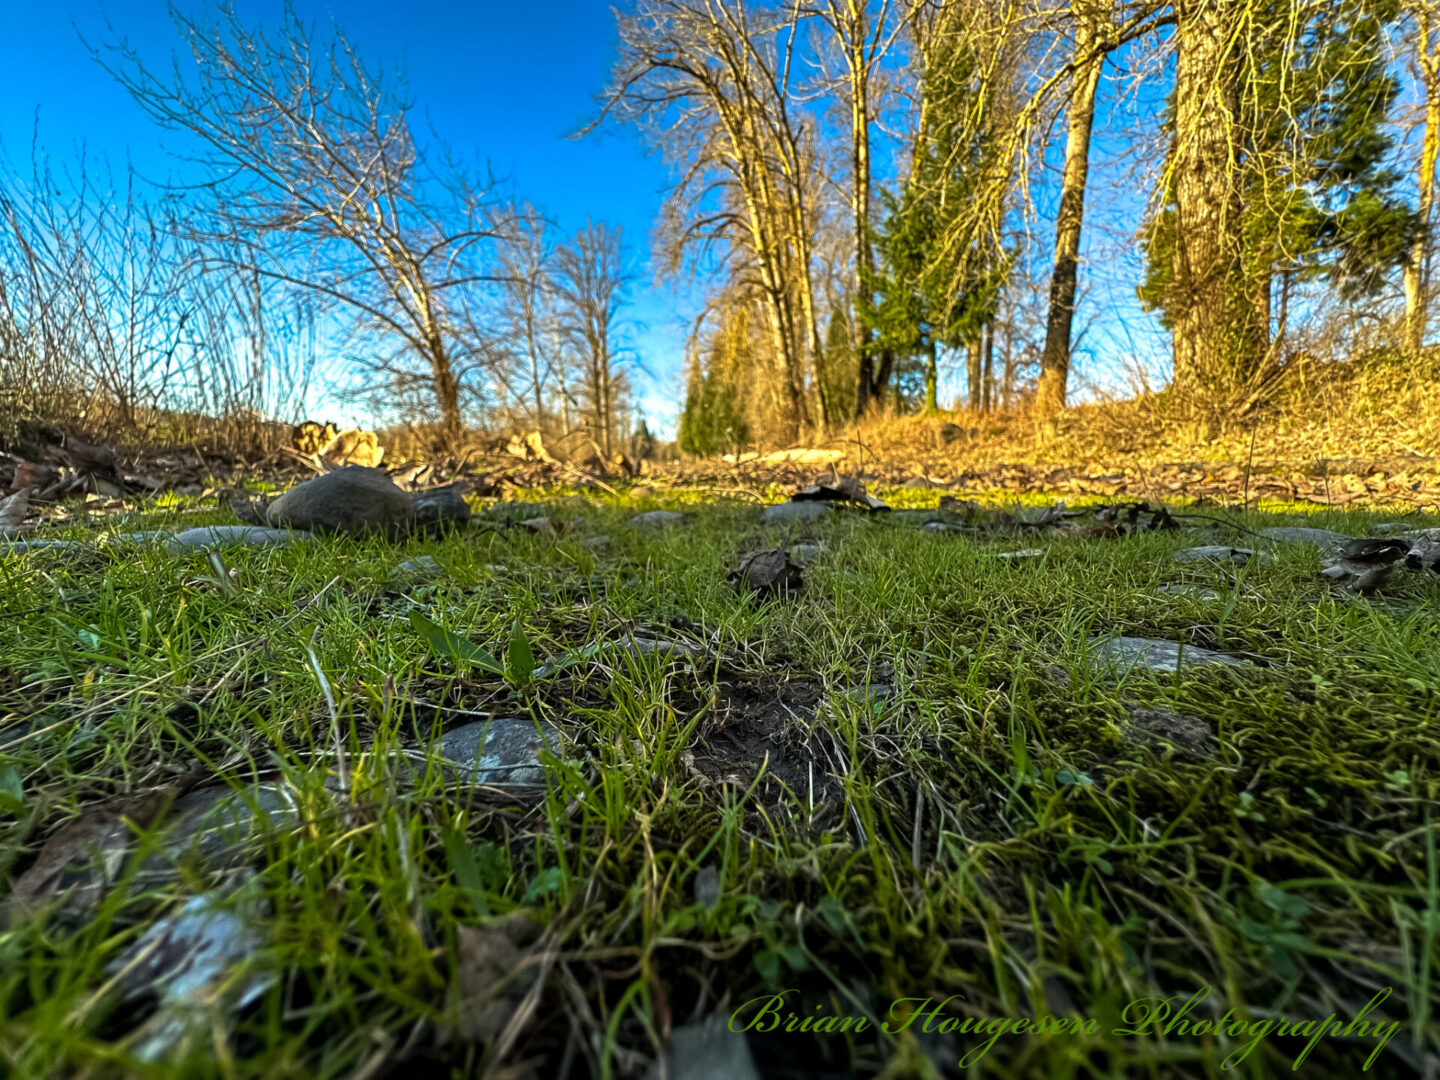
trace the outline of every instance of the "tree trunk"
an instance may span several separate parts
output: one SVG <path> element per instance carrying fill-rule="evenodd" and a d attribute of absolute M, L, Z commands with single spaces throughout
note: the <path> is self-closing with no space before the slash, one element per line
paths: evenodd
<path fill-rule="evenodd" d="M 1418 197 L 1417 214 L 1421 223 L 1421 229 L 1413 244 L 1403 277 L 1406 306 L 1406 346 L 1411 355 L 1418 354 L 1423 346 L 1428 316 L 1430 237 L 1435 194 L 1437 157 L 1440 153 L 1440 54 L 1431 42 L 1433 26 L 1429 13 L 1422 4 L 1417 12 L 1418 40 L 1415 47 L 1422 72 L 1425 100 L 1425 125 L 1418 176 Z"/>
<path fill-rule="evenodd" d="M 974 335 L 967 343 L 967 366 L 969 406 L 972 411 L 979 412 L 982 404 L 982 353 L 980 335 Z"/>
<path fill-rule="evenodd" d="M 938 370 L 937 355 L 937 343 L 931 338 L 929 345 L 925 371 L 925 411 L 934 412 L 938 409 L 937 398 Z"/>
<path fill-rule="evenodd" d="M 1174 383 L 1186 396 L 1223 397 L 1234 393 L 1253 370 L 1261 351 L 1252 289 L 1246 287 L 1243 261 L 1241 184 L 1236 117 L 1239 109 L 1245 60 L 1241 38 L 1242 0 L 1184 0 L 1176 4 L 1175 140 L 1172 164 L 1176 202 L 1176 223 L 1173 261 Z"/>
<path fill-rule="evenodd" d="M 1055 257 L 1036 405 L 1043 415 L 1052 415 L 1065 409 L 1076 293 L 1078 260 L 1084 212 L 1084 199 L 1097 90 L 1105 59 L 1100 40 L 1101 27 L 1097 15 L 1078 3 L 1074 6 L 1076 39 L 1075 54 L 1077 63 L 1071 97 L 1060 203 L 1057 217 Z"/>
<path fill-rule="evenodd" d="M 852 213 L 857 311 L 852 321 L 853 345 L 859 361 L 856 418 L 862 418 L 872 401 L 877 401 L 884 385 L 875 375 L 870 330 L 859 316 L 859 304 L 869 293 L 868 275 L 873 269 L 873 253 L 870 243 L 869 209 L 871 171 L 868 123 L 868 66 L 865 53 L 868 25 L 863 4 L 850 0 L 849 8 L 850 24 L 845 46 L 850 82 L 851 125 Z"/>
<path fill-rule="evenodd" d="M 987 414 L 994 411 L 994 331 L 993 322 L 987 322 L 982 328 L 984 344 L 982 388 L 983 392 L 982 411 Z"/>

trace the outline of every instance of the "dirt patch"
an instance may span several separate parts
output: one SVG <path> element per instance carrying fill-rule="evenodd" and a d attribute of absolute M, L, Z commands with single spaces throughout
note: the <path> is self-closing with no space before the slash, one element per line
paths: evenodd
<path fill-rule="evenodd" d="M 764 770 L 759 790 L 769 802 L 781 798 L 786 789 L 808 804 L 812 798 L 816 805 L 838 793 L 839 787 L 824 756 L 813 747 L 809 730 L 824 693 L 818 682 L 802 679 L 734 680 L 720 681 L 715 690 L 714 706 L 709 722 L 703 726 L 687 762 L 698 776 L 711 784 L 733 783 L 746 790 Z"/>
<path fill-rule="evenodd" d="M 1200 718 L 1167 710 L 1152 710 L 1130 707 L 1127 737 L 1136 744 L 1150 744 L 1162 749 L 1167 746 L 1173 747 L 1178 756 L 1192 761 L 1213 758 L 1217 748 L 1217 743 L 1209 724 Z"/>

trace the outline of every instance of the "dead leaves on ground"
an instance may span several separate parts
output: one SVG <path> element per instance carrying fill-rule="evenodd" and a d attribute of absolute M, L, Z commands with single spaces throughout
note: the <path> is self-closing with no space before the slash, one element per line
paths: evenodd
<path fill-rule="evenodd" d="M 741 558 L 738 568 L 728 576 L 728 582 L 750 593 L 765 596 L 786 595 L 798 592 L 803 584 L 803 568 L 791 560 L 786 549 L 781 547 L 751 553 Z"/>
<path fill-rule="evenodd" d="M 0 922 L 7 925 L 56 900 L 67 913 L 81 914 L 92 910 L 119 877 L 137 834 L 148 828 L 171 801 L 193 786 L 199 777 L 188 774 L 174 782 L 91 807 L 50 836 L 30 868 L 15 881 L 0 913 Z"/>

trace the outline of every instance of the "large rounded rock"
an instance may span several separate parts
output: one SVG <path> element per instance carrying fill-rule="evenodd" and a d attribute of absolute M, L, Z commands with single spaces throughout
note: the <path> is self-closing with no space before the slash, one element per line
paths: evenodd
<path fill-rule="evenodd" d="M 284 493 L 267 507 L 266 520 L 271 526 L 297 529 L 354 534 L 381 532 L 393 534 L 409 526 L 415 511 L 412 497 L 394 484 L 385 473 L 374 468 L 351 466 L 305 481 Z"/>

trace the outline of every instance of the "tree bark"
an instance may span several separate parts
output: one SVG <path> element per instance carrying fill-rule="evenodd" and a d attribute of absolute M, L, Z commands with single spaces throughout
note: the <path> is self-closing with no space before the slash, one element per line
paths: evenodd
<path fill-rule="evenodd" d="M 979 412 L 982 405 L 982 352 L 980 335 L 976 334 L 967 343 L 967 365 L 969 405 L 972 411 Z"/>
<path fill-rule="evenodd" d="M 929 341 L 928 354 L 925 371 L 925 403 L 924 407 L 927 412 L 934 412 L 938 409 L 937 398 L 938 378 L 937 343 L 933 339 Z"/>
<path fill-rule="evenodd" d="M 1075 15 L 1075 54 L 1077 65 L 1073 78 L 1060 203 L 1056 228 L 1055 262 L 1050 292 L 1045 341 L 1037 393 L 1037 405 L 1042 415 L 1052 415 L 1065 409 L 1076 293 L 1078 260 L 1082 229 L 1089 154 L 1098 85 L 1106 57 L 1101 38 L 1102 28 L 1098 14 L 1076 1 L 1073 8 Z"/>
<path fill-rule="evenodd" d="M 1173 344 L 1174 385 L 1187 397 L 1222 397 L 1234 393 L 1253 370 L 1261 352 L 1253 289 L 1246 287 L 1242 246 L 1242 199 L 1237 121 L 1242 87 L 1244 56 L 1239 34 L 1244 0 L 1183 0 L 1176 5 L 1175 142 L 1172 163 L 1177 211 L 1173 260 L 1174 315 Z"/>

